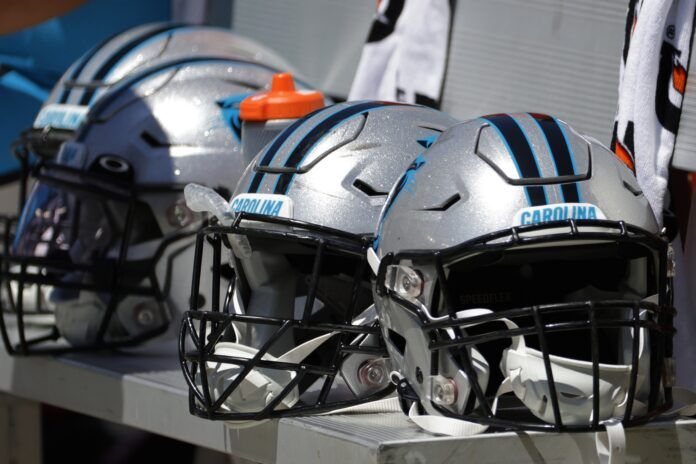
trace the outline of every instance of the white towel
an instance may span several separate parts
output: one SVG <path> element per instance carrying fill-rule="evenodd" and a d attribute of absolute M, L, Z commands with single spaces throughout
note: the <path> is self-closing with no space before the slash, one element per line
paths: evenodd
<path fill-rule="evenodd" d="M 446 63 L 451 15 L 450 0 L 381 0 L 367 42 L 364 46 L 360 60 L 349 95 L 349 100 L 377 99 L 425 104 L 436 108 L 439 104 Z"/>
<path fill-rule="evenodd" d="M 626 27 L 626 39 L 621 67 L 618 107 L 612 143 L 613 150 L 629 165 L 635 165 L 635 170 L 639 183 L 652 207 L 659 224 L 663 222 L 663 213 L 666 203 L 669 164 L 674 150 L 688 68 L 696 0 L 631 0 Z"/>

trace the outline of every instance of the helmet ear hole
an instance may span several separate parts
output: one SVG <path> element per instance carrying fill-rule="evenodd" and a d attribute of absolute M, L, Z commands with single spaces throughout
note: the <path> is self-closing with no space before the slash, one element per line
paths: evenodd
<path fill-rule="evenodd" d="M 132 166 L 123 158 L 117 155 L 105 154 L 97 157 L 91 164 L 88 170 L 91 172 L 103 175 L 103 176 L 112 178 L 117 181 L 132 181 L 134 174 Z"/>
<path fill-rule="evenodd" d="M 118 157 L 112 156 L 106 156 L 100 157 L 99 162 L 101 167 L 106 170 L 116 173 L 123 173 L 128 171 L 129 167 L 127 163 L 123 160 Z"/>
<path fill-rule="evenodd" d="M 166 147 L 168 144 L 163 143 L 154 135 L 147 131 L 143 131 L 140 135 L 141 139 L 146 142 L 149 146 L 153 148 L 157 148 Z"/>

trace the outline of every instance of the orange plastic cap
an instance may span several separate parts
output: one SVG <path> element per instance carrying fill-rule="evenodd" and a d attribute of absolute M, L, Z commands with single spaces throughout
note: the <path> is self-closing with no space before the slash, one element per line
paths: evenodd
<path fill-rule="evenodd" d="M 297 119 L 324 106 L 324 98 L 321 92 L 309 90 L 296 90 L 292 75 L 287 72 L 273 75 L 271 90 L 249 96 L 240 103 L 240 119 L 248 121 L 264 121 L 274 119 Z"/>

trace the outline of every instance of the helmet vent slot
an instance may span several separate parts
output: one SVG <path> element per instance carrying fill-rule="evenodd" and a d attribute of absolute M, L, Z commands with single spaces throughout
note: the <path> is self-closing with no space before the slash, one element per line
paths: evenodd
<path fill-rule="evenodd" d="M 171 146 L 167 143 L 164 143 L 159 140 L 152 134 L 144 130 L 140 135 L 141 139 L 148 144 L 151 148 L 161 148 Z"/>
<path fill-rule="evenodd" d="M 429 208 L 425 208 L 424 211 L 446 211 L 461 199 L 460 193 L 457 193 L 447 199 L 442 203 L 438 206 L 431 207 Z"/>
<path fill-rule="evenodd" d="M 379 191 L 374 188 L 365 182 L 357 178 L 353 183 L 354 187 L 364 193 L 368 196 L 372 197 L 381 196 L 385 196 L 389 193 Z"/>

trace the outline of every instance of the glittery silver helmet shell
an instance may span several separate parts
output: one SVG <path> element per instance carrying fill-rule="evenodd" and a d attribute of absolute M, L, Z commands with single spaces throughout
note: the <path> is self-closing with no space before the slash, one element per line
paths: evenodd
<path fill-rule="evenodd" d="M 672 313 L 669 285 L 671 270 L 668 245 L 657 229 L 655 218 L 631 171 L 595 139 L 578 134 L 566 123 L 547 115 L 527 113 L 484 116 L 451 127 L 422 155 L 416 159 L 393 188 L 383 210 L 370 260 L 375 276 L 375 305 L 403 398 L 419 398 L 409 409 L 417 417 L 419 404 L 427 414 L 480 424 L 471 430 L 485 430 L 486 426 L 547 430 L 598 430 L 602 421 L 618 417 L 631 426 L 668 408 L 670 378 L 662 375 L 666 357 L 671 356 Z"/>
<path fill-rule="evenodd" d="M 259 153 L 243 175 L 224 213 L 219 214 L 222 225 L 203 230 L 198 241 L 228 248 L 237 276 L 228 298 L 205 311 L 189 311 L 183 321 L 180 343 L 182 366 L 191 390 L 193 413 L 207 418 L 241 421 L 320 412 L 353 405 L 381 397 L 388 392 L 389 364 L 376 327 L 365 253 L 387 193 L 401 171 L 443 130 L 457 122 L 447 115 L 424 107 L 377 101 L 341 103 L 313 112 L 285 129 Z M 194 291 L 199 288 L 198 280 L 210 271 L 197 263 L 194 267 Z M 199 336 L 210 332 L 210 349 L 200 352 Z M 199 204 L 191 187 L 189 205 Z"/>
<path fill-rule="evenodd" d="M 31 128 L 25 134 L 25 148 L 41 156 L 55 156 L 62 141 L 67 140 L 83 121 L 88 111 L 106 91 L 134 73 L 140 73 L 167 62 L 200 56 L 235 59 L 288 72 L 294 71 L 289 63 L 272 51 L 227 29 L 170 22 L 159 22 L 137 26 L 120 33 L 95 46 L 72 64 L 54 87 L 38 114 Z"/>
<path fill-rule="evenodd" d="M 65 142 L 55 160 L 42 160 L 36 170 L 37 181 L 20 218 L 14 243 L 5 257 L 11 270 L 8 279 L 14 313 L 32 305 L 54 317 L 49 336 L 22 333 L 19 351 L 24 353 L 49 349 L 83 349 L 136 344 L 167 331 L 171 319 L 188 307 L 192 237 L 202 218 L 185 207 L 182 187 L 191 181 L 223 190 L 235 184 L 246 166 L 239 140 L 238 103 L 247 95 L 269 85 L 274 70 L 244 61 L 212 57 L 198 57 L 159 64 L 120 82 L 91 107 L 85 121 L 72 140 Z M 42 286 L 38 303 L 22 290 L 31 286 Z M 62 337 L 71 345 L 54 347 L 53 340 Z M 197 301 L 211 300 L 210 293 L 200 295 Z"/>
<path fill-rule="evenodd" d="M 318 224 L 356 234 L 372 234 L 384 200 L 397 174 L 443 130 L 457 121 L 446 114 L 420 106 L 395 104 L 390 102 L 366 101 L 339 104 L 328 107 L 300 120 L 274 140 L 247 168 L 235 191 L 235 197 L 251 194 L 285 195 L 293 201 L 293 218 L 313 224 Z"/>
<path fill-rule="evenodd" d="M 620 219 L 656 234 L 660 232 L 634 175 L 605 147 L 594 139 L 580 135 L 562 121 L 552 119 L 556 131 L 547 136 L 538 124 L 547 124 L 541 115 L 522 114 L 508 117 L 490 117 L 495 121 L 500 121 L 500 128 L 483 118 L 464 123 L 442 135 L 424 163 L 416 163 L 403 180 L 403 186 L 398 185 L 382 215 L 390 220 L 382 220 L 378 253 L 384 254 L 401 250 L 447 248 L 467 240 L 510 227 L 518 212 L 525 208 L 549 205 L 588 203 L 597 206 L 608 219 Z M 525 215 L 517 225 L 541 222 Z M 403 214 L 408 216 L 409 228 L 403 228 L 399 218 Z M 566 150 L 551 151 L 551 143 Z M 436 172 L 438 182 L 429 181 Z M 559 219 L 568 218 L 565 208 L 562 215 Z M 433 221 L 437 221 L 438 227 L 432 228 Z M 417 187 L 417 195 L 409 192 Z"/>

